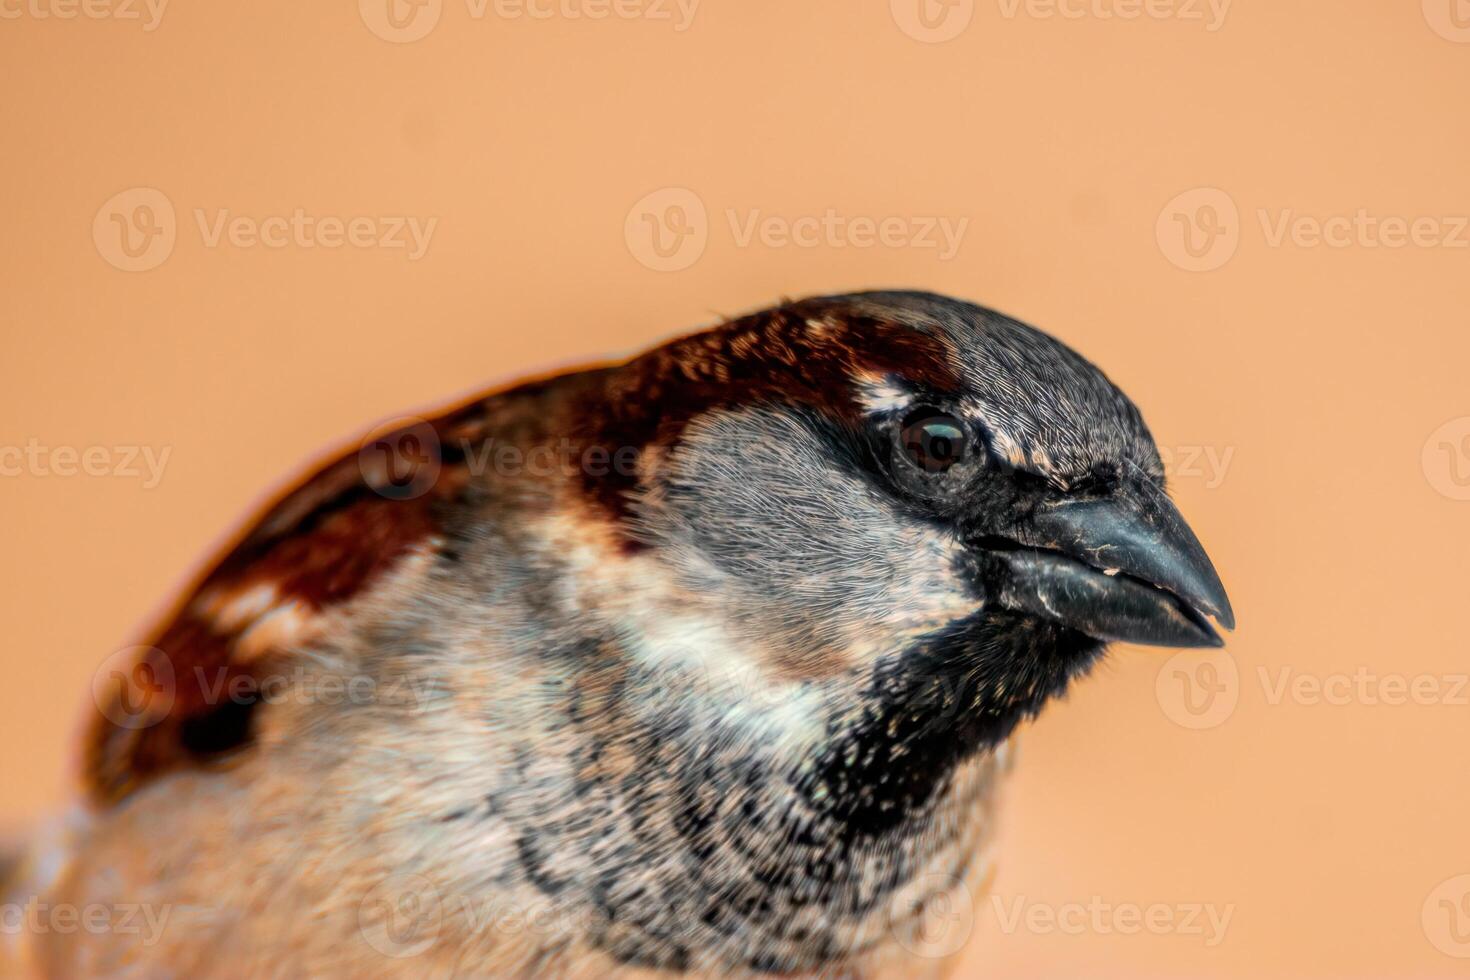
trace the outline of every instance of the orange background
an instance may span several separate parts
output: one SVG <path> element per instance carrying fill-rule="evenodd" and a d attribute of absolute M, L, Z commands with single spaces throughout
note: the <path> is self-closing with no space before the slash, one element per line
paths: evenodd
<path fill-rule="evenodd" d="M 465 0 L 445 0 L 435 29 L 409 44 L 373 34 L 374 3 L 174 3 L 151 32 L 139 20 L 36 17 L 67 0 L 2 0 L 1 18 L 0 351 L 0 446 L 169 448 L 163 479 L 22 472 L 0 478 L 4 684 L 0 686 L 0 818 L 19 827 L 63 801 L 73 736 L 94 667 L 123 644 L 242 513 L 322 447 L 352 442 L 374 422 L 533 370 L 636 350 L 669 334 L 791 295 L 889 285 L 941 290 L 992 305 L 1048 329 L 1100 363 L 1141 405 L 1162 446 L 1175 454 L 1174 492 L 1228 583 L 1241 623 L 1219 667 L 1128 647 L 1025 733 L 1008 803 L 996 893 L 1005 905 L 1234 905 L 1223 942 L 1179 931 L 1004 929 L 990 899 L 977 900 L 964 973 L 1003 976 L 1470 976 L 1470 947 L 1449 930 L 1470 869 L 1470 713 L 1465 635 L 1469 455 L 1470 234 L 1451 219 L 1470 213 L 1470 27 L 1466 0 L 1299 2 L 1236 0 L 1220 23 L 1203 0 L 1176 0 L 1172 16 L 1115 17 L 1131 0 L 1069 0 L 1075 18 L 1001 0 L 958 0 L 927 43 L 912 0 L 703 0 L 685 31 L 675 19 L 471 16 Z M 438 218 L 427 253 L 413 261 L 400 248 L 207 245 L 194 213 L 289 217 L 298 207 L 311 216 Z M 829 235 L 812 248 L 739 238 L 728 217 L 823 215 L 970 220 L 956 256 L 902 241 L 860 249 Z M 105 202 L 134 187 L 159 190 L 176 211 L 174 251 L 149 271 L 120 271 Z M 686 269 L 654 271 L 634 204 L 665 187 L 691 190 L 707 214 L 683 213 L 706 248 Z M 1437 219 L 1444 245 L 1391 246 L 1358 229 L 1334 246 L 1274 233 L 1281 216 L 1354 216 Z M 1276 691 L 1280 678 L 1377 677 L 1335 702 Z M 1227 700 L 1198 730 L 1174 693 L 1193 677 Z M 1432 679 L 1431 703 L 1390 704 L 1387 677 Z M 1196 231 L 1219 250 L 1192 259 L 1178 235 Z M 666 195 L 648 206 L 655 220 L 676 221 Z"/>

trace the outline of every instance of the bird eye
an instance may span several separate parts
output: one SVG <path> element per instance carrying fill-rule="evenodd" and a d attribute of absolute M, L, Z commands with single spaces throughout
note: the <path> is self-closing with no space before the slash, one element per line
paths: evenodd
<path fill-rule="evenodd" d="M 951 415 L 932 408 L 920 408 L 906 417 L 902 426 L 901 442 L 911 461 L 925 471 L 932 473 L 944 472 L 963 459 L 967 448 L 968 436 L 963 422 Z"/>

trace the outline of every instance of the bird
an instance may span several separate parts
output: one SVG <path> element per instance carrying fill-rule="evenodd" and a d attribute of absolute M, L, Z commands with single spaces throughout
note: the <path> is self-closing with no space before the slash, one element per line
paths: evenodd
<path fill-rule="evenodd" d="M 1168 495 L 1159 451 L 1138 409 L 1098 368 L 1050 335 L 978 304 L 918 291 L 874 291 L 792 300 L 670 341 L 623 362 L 533 379 L 373 431 L 275 500 L 182 595 L 149 637 L 99 670 L 80 756 L 78 802 L 31 841 L 9 878 L 34 907 L 19 956 L 36 976 L 685 977 L 881 978 L 946 975 L 969 941 L 935 934 L 934 922 L 982 896 L 995 869 L 995 829 L 1015 731 L 1087 673 L 1115 642 L 1181 648 L 1218 647 L 1235 617 L 1216 568 Z M 55 909 L 95 911 L 98 929 L 56 927 Z"/>

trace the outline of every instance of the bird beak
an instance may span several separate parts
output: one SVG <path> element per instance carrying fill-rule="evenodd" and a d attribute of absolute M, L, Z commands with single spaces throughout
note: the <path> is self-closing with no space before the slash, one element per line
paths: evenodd
<path fill-rule="evenodd" d="M 999 562 L 999 574 L 988 585 L 1002 606 L 1060 623 L 1097 639 L 1174 647 L 1203 647 L 1224 645 L 1206 617 L 1213 617 L 1228 630 L 1235 627 L 1234 615 L 1219 576 L 1198 540 L 1162 489 L 1150 483 L 1138 483 L 1104 498 L 1052 500 L 1040 507 L 993 555 Z"/>

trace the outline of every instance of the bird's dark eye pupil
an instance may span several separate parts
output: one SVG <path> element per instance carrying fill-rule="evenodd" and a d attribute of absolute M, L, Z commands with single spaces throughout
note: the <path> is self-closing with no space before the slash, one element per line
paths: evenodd
<path fill-rule="evenodd" d="M 904 449 L 915 464 L 929 472 L 943 472 L 964 458 L 968 438 L 962 422 L 950 415 L 930 409 L 913 412 L 904 422 L 902 437 Z"/>

